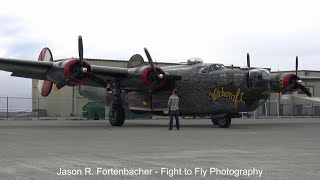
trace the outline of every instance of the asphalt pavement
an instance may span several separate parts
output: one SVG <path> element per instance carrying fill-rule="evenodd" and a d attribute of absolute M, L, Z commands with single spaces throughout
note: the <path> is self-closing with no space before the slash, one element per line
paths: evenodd
<path fill-rule="evenodd" d="M 111 127 L 107 121 L 40 121 L 36 120 L 28 121 L 14 121 L 0 120 L 0 179 L 291 179 L 320 179 L 320 119 L 315 118 L 233 119 L 230 128 L 222 129 L 213 125 L 209 119 L 180 119 L 181 130 L 168 131 L 168 118 L 152 120 L 127 120 L 123 127 Z"/>

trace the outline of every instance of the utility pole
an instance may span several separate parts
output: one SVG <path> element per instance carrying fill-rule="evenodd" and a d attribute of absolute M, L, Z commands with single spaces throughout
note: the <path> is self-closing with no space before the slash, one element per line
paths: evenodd
<path fill-rule="evenodd" d="M 40 120 L 40 101 L 38 97 L 38 104 L 37 102 L 38 106 L 38 120 Z"/>

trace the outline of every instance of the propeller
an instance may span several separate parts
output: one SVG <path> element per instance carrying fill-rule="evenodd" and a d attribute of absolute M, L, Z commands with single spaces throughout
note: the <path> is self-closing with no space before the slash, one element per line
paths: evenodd
<path fill-rule="evenodd" d="M 182 78 L 182 76 L 178 75 L 172 75 L 162 74 L 157 71 L 156 66 L 155 66 L 148 50 L 146 49 L 148 48 L 144 48 L 144 50 L 145 52 L 150 65 L 152 68 L 152 70 L 149 76 L 150 81 L 152 82 L 151 85 L 145 90 L 147 91 L 146 96 L 143 102 L 144 106 L 148 105 L 148 101 L 149 102 L 150 108 L 153 112 L 152 103 L 152 95 L 157 85 L 161 83 L 164 80 L 181 80 Z"/>
<path fill-rule="evenodd" d="M 308 90 L 301 84 L 302 82 L 303 81 L 299 80 L 297 75 L 298 73 L 298 56 L 296 56 L 296 71 L 295 76 L 291 79 L 290 80 L 289 85 L 280 93 L 284 93 L 282 94 L 289 92 L 290 90 L 298 88 L 307 95 L 307 96 L 312 97 L 312 94 L 308 91 L 310 90 Z"/>
<path fill-rule="evenodd" d="M 147 89 L 146 97 L 144 101 L 143 102 L 144 105 L 148 105 L 148 100 L 149 102 L 150 108 L 153 112 L 152 103 L 152 94 L 156 86 L 161 83 L 165 76 L 163 74 L 159 74 L 154 64 L 149 52 L 146 47 L 144 50 L 145 52 L 150 65 L 152 68 L 152 74 L 149 75 L 149 77 L 152 82 L 150 86 Z"/>
<path fill-rule="evenodd" d="M 148 48 L 144 48 L 144 50 L 148 59 L 149 63 L 151 66 L 153 70 L 153 71 L 157 76 L 157 78 L 161 80 L 163 78 L 163 74 L 159 74 L 156 69 L 154 65 L 153 61 L 147 49 Z"/>
<path fill-rule="evenodd" d="M 83 53 L 83 44 L 82 37 L 80 34 L 78 37 L 78 43 L 79 59 L 80 61 L 78 65 L 77 64 L 73 70 L 73 73 L 64 79 L 59 82 L 54 88 L 56 91 L 67 85 L 71 85 L 70 84 L 73 80 L 77 78 L 82 79 L 86 77 L 87 77 L 98 84 L 108 89 L 109 92 L 110 88 L 110 84 L 109 81 L 106 82 L 97 76 L 92 73 L 88 71 L 87 67 L 84 67 Z"/>

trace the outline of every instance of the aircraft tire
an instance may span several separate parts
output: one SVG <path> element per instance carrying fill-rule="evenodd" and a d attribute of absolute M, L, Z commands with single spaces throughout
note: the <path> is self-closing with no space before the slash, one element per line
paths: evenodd
<path fill-rule="evenodd" d="M 109 121 L 112 126 L 122 126 L 124 124 L 125 118 L 125 112 L 123 107 L 119 105 L 114 105 L 112 109 L 110 106 L 109 111 Z"/>
<path fill-rule="evenodd" d="M 219 122 L 218 121 L 220 120 L 216 119 L 211 119 L 212 123 L 215 125 L 219 125 Z"/>
<path fill-rule="evenodd" d="M 231 118 L 229 117 L 225 117 L 227 118 L 219 119 L 218 121 L 219 127 L 222 128 L 228 128 L 230 126 L 231 122 Z"/>

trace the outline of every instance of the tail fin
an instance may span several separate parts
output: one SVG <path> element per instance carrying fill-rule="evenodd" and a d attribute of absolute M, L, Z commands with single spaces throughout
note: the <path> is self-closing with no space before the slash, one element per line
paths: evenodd
<path fill-rule="evenodd" d="M 37 87 L 38 85 L 38 89 L 41 95 L 45 97 L 49 95 L 51 91 L 53 83 L 51 81 L 45 80 L 38 80 Z M 49 48 L 44 48 L 39 55 L 38 60 L 39 61 L 53 61 L 53 59 L 52 54 Z"/>
<path fill-rule="evenodd" d="M 144 66 L 144 61 L 143 57 L 139 54 L 136 54 L 132 56 L 129 61 L 127 65 L 127 68 L 132 68 L 142 66 Z"/>

